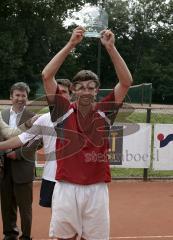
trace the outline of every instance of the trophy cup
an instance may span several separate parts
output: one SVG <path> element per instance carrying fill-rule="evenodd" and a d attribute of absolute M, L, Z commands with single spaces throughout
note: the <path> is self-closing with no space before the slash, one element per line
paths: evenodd
<path fill-rule="evenodd" d="M 85 13 L 82 18 L 83 24 L 86 30 L 85 35 L 85 37 L 89 37 L 100 38 L 100 32 L 105 29 L 107 29 L 108 25 L 108 15 L 105 10 L 100 7 L 93 6 L 89 8 L 87 12 L 86 10 Z"/>
<path fill-rule="evenodd" d="M 67 18 L 64 24 L 66 27 L 76 24 L 74 25 L 79 25 L 85 27 L 86 31 L 84 36 L 88 37 L 100 38 L 100 32 L 103 30 L 108 28 L 108 15 L 106 11 L 102 8 L 97 6 L 86 5 L 78 12 L 73 12 L 71 16 L 72 17 Z"/>

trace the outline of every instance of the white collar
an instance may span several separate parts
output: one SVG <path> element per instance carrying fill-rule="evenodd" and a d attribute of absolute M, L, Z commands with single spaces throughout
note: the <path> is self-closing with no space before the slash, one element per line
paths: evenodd
<path fill-rule="evenodd" d="M 11 106 L 10 110 L 10 114 L 14 114 L 19 115 L 17 114 L 22 114 L 26 106 L 23 107 L 22 111 L 16 113 L 13 109 L 13 106 Z"/>

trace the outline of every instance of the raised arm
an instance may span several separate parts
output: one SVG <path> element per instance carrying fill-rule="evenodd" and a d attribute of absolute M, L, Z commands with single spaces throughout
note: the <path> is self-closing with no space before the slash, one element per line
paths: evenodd
<path fill-rule="evenodd" d="M 115 100 L 117 103 L 121 103 L 126 95 L 129 88 L 132 84 L 133 80 L 130 72 L 125 62 L 117 50 L 115 46 L 115 38 L 113 33 L 109 30 L 103 30 L 102 33 L 101 41 L 102 43 L 105 47 L 111 59 L 113 64 L 119 81 L 117 85 L 115 86 L 114 91 L 115 96 Z"/>
<path fill-rule="evenodd" d="M 54 96 L 56 92 L 57 86 L 57 84 L 55 80 L 55 76 L 61 66 L 73 48 L 75 48 L 77 44 L 81 42 L 83 38 L 85 30 L 85 29 L 79 26 L 80 27 L 75 28 L 69 41 L 68 42 L 53 58 L 46 66 L 43 70 L 42 73 L 42 77 L 45 91 L 49 102 L 53 102 L 54 100 Z"/>

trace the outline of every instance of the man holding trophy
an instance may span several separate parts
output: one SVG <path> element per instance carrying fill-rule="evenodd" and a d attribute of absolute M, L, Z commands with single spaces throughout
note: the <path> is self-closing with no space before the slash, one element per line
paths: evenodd
<path fill-rule="evenodd" d="M 100 81 L 97 75 L 89 70 L 82 70 L 75 75 L 72 81 L 72 91 L 75 96 L 75 102 L 71 103 L 64 99 L 55 80 L 55 76 L 63 63 L 72 50 L 82 41 L 85 35 L 85 27 L 78 26 L 74 30 L 69 41 L 54 57 L 46 66 L 42 73 L 43 81 L 49 105 L 53 108 L 51 115 L 57 134 L 56 148 L 57 154 L 57 164 L 56 181 L 52 203 L 52 215 L 49 233 L 50 237 L 60 240 L 65 239 L 73 240 L 77 239 L 94 240 L 109 240 L 109 199 L 107 183 L 111 181 L 111 176 L 107 154 L 109 149 L 108 130 L 110 122 L 108 113 L 112 112 L 116 113 L 121 105 L 126 94 L 132 83 L 132 77 L 124 61 L 118 52 L 114 44 L 115 40 L 113 32 L 109 30 L 103 30 L 100 34 L 100 40 L 102 44 L 106 49 L 111 59 L 119 81 L 111 93 L 100 102 L 96 102 L 95 99 L 100 85 Z"/>

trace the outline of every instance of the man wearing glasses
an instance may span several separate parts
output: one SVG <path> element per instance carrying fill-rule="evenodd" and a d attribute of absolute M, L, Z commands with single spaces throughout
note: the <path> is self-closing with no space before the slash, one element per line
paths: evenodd
<path fill-rule="evenodd" d="M 108 139 L 110 119 L 108 113 L 113 112 L 117 112 L 128 90 L 132 83 L 132 77 L 124 61 L 118 52 L 114 44 L 115 42 L 114 34 L 109 30 L 103 30 L 101 33 L 101 42 L 105 47 L 113 63 L 119 81 L 112 92 L 101 101 L 97 103 L 95 99 L 99 89 L 100 83 L 97 75 L 89 70 L 83 70 L 77 73 L 73 79 L 72 84 L 72 91 L 75 97 L 75 102 L 71 103 L 62 97 L 55 79 L 56 74 L 68 55 L 82 40 L 84 36 L 85 29 L 79 26 L 75 28 L 69 41 L 54 57 L 47 65 L 42 72 L 44 85 L 49 105 L 54 108 L 51 113 L 51 117 L 57 133 L 56 148 L 57 161 L 56 182 L 53 195 L 52 206 L 52 216 L 49 233 L 50 237 L 56 238 L 60 240 L 65 239 L 75 240 L 76 239 L 86 239 L 109 240 L 109 198 L 108 194 L 107 183 L 111 181 L 110 169 L 107 155 L 109 147 L 109 143 Z"/>

